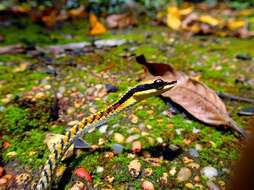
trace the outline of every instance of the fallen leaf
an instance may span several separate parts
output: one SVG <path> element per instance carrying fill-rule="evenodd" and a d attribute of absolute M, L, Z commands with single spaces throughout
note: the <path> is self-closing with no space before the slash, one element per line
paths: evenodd
<path fill-rule="evenodd" d="M 181 18 L 180 12 L 178 8 L 179 7 L 173 6 L 169 6 L 167 10 L 167 23 L 168 27 L 169 27 L 174 30 L 179 30 L 181 26 L 181 21 L 180 16 Z"/>
<path fill-rule="evenodd" d="M 216 26 L 220 24 L 220 20 L 217 19 L 209 15 L 201 15 L 199 19 L 201 22 L 206 23 L 213 26 Z"/>
<path fill-rule="evenodd" d="M 106 19 L 107 24 L 109 28 L 124 28 L 130 26 L 136 25 L 137 23 L 137 22 L 133 15 L 129 13 L 125 13 L 123 14 L 116 14 L 108 16 Z"/>
<path fill-rule="evenodd" d="M 146 78 L 152 79 L 151 77 L 155 78 L 159 76 L 163 79 L 167 81 L 178 80 L 177 85 L 172 89 L 161 95 L 165 100 L 169 99 L 182 107 L 189 113 L 197 119 L 207 124 L 218 126 L 226 126 L 231 127 L 235 130 L 244 136 L 244 130 L 238 127 L 236 123 L 231 119 L 228 113 L 224 104 L 214 91 L 206 86 L 206 85 L 200 82 L 190 78 L 182 72 L 176 71 L 169 64 L 157 63 L 153 63 L 147 62 L 144 56 L 138 56 L 136 59 L 138 63 L 139 63 L 145 66 Z"/>
<path fill-rule="evenodd" d="M 246 22 L 242 20 L 229 20 L 226 25 L 228 29 L 233 31 L 243 27 L 246 25 Z"/>
<path fill-rule="evenodd" d="M 90 31 L 90 34 L 93 35 L 97 35 L 102 34 L 106 32 L 107 32 L 107 30 L 101 22 L 99 22 L 95 14 L 91 13 L 92 14 L 89 14 Z"/>
<path fill-rule="evenodd" d="M 85 11 L 85 6 L 83 5 L 79 6 L 78 8 L 70 9 L 68 12 L 68 16 L 71 18 L 76 18 L 84 16 L 85 14 L 84 9 Z"/>
<path fill-rule="evenodd" d="M 56 16 L 57 16 L 56 11 L 52 11 L 49 15 L 46 15 L 42 17 L 42 20 L 45 25 L 49 28 L 50 28 L 54 27 L 57 21 Z"/>

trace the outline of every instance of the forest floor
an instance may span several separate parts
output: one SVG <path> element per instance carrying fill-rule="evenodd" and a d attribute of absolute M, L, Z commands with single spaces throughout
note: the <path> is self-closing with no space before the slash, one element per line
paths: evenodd
<path fill-rule="evenodd" d="M 130 88 L 137 84 L 144 70 L 135 60 L 135 56 L 144 54 L 149 61 L 170 63 L 174 68 L 200 80 L 217 92 L 222 92 L 241 97 L 254 98 L 254 60 L 247 57 L 254 57 L 253 45 L 254 39 L 239 39 L 230 37 L 200 36 L 189 36 L 172 32 L 165 26 L 140 25 L 133 28 L 112 31 L 97 37 L 88 36 L 88 24 L 82 20 L 64 24 L 55 29 L 49 30 L 38 25 L 32 24 L 26 20 L 21 20 L 18 25 L 12 25 L 8 27 L 0 27 L 0 33 L 5 34 L 5 40 L 0 46 L 22 43 L 39 46 L 43 48 L 52 45 L 86 41 L 90 43 L 101 39 L 126 40 L 124 44 L 113 47 L 101 47 L 89 46 L 84 49 L 59 53 L 45 53 L 39 54 L 30 50 L 24 53 L 8 55 L 0 55 L 0 122 L 1 166 L 7 174 L 14 176 L 25 173 L 32 179 L 39 175 L 40 170 L 49 155 L 49 150 L 44 140 L 48 134 L 56 133 L 63 134 L 74 122 L 97 111 L 105 108 L 115 101 Z M 152 97 L 134 106 L 127 112 L 122 113 L 97 130 L 85 136 L 84 139 L 94 147 L 99 145 L 100 149 L 76 150 L 74 157 L 69 158 L 63 162 L 63 168 L 67 168 L 58 183 L 61 189 L 69 189 L 77 179 L 74 173 L 75 168 L 82 167 L 89 172 L 92 177 L 92 182 L 83 181 L 89 188 L 106 189 L 141 189 L 141 184 L 145 181 L 150 181 L 156 189 L 225 189 L 231 172 L 231 166 L 238 158 L 242 143 L 241 139 L 231 130 L 223 130 L 200 123 L 182 113 L 172 113 L 170 107 L 157 97 Z M 246 102 L 224 101 L 232 118 L 242 127 L 247 129 L 253 127 L 254 118 L 236 115 L 240 110 L 249 106 Z M 141 165 L 140 169 L 137 163 L 138 177 L 132 176 L 128 169 L 135 158 Z M 136 154 L 130 149 L 134 140 L 142 144 L 141 152 Z M 118 87 L 115 92 L 106 92 L 114 87 Z M 19 189 L 24 189 L 23 183 Z M 28 179 L 25 183 L 32 183 Z"/>

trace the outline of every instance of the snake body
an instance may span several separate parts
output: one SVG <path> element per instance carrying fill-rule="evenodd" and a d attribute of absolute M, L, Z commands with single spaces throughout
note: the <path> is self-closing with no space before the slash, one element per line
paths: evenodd
<path fill-rule="evenodd" d="M 50 189 L 56 169 L 59 163 L 66 152 L 74 142 L 75 138 L 81 137 L 90 130 L 95 128 L 101 125 L 106 122 L 114 116 L 120 112 L 138 102 L 151 96 L 159 95 L 164 92 L 174 87 L 177 81 L 170 82 L 166 82 L 160 79 L 156 79 L 158 80 L 148 82 L 144 84 L 141 84 L 131 89 L 115 103 L 110 106 L 103 111 L 100 111 L 95 114 L 83 119 L 79 123 L 75 125 L 68 131 L 65 134 L 58 142 L 54 144 L 48 159 L 42 170 L 39 181 L 34 189 L 39 190 L 43 190 Z"/>

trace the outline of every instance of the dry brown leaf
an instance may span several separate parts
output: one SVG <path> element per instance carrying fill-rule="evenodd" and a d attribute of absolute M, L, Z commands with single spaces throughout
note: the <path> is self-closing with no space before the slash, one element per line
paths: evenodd
<path fill-rule="evenodd" d="M 84 16 L 85 11 L 84 13 L 85 7 L 86 6 L 82 5 L 81 6 L 77 8 L 71 9 L 68 11 L 68 16 L 71 18 L 76 18 Z"/>
<path fill-rule="evenodd" d="M 189 113 L 197 119 L 205 123 L 216 126 L 220 126 L 221 125 L 231 127 L 237 131 L 244 136 L 244 130 L 238 127 L 236 123 L 231 119 L 228 113 L 224 104 L 214 91 L 202 83 L 190 78 L 182 72 L 175 71 L 170 65 L 161 63 L 153 63 L 147 62 L 144 56 L 138 56 L 136 59 L 138 63 L 139 63 L 145 66 L 146 73 L 146 77 L 152 78 L 152 76 L 155 78 L 159 76 L 163 79 L 167 81 L 178 80 L 177 85 L 172 89 L 161 95 L 165 98 L 170 98 L 174 102 L 182 107 Z"/>
<path fill-rule="evenodd" d="M 107 24 L 109 28 L 124 28 L 130 26 L 136 25 L 137 23 L 137 22 L 133 15 L 129 13 L 125 13 L 123 14 L 116 14 L 108 16 L 106 20 Z"/>
<path fill-rule="evenodd" d="M 106 32 L 107 32 L 107 30 L 102 23 L 99 22 L 95 14 L 91 13 L 89 16 L 90 30 L 90 34 L 93 35 L 97 35 L 102 34 Z"/>

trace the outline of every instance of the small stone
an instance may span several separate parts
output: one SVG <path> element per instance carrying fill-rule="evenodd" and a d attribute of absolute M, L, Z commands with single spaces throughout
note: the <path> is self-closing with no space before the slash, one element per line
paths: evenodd
<path fill-rule="evenodd" d="M 190 178 L 192 174 L 190 169 L 185 167 L 181 168 L 177 175 L 177 181 L 180 182 L 186 181 Z"/>
<path fill-rule="evenodd" d="M 195 176 L 194 179 L 195 182 L 200 182 L 200 177 L 199 176 Z"/>
<path fill-rule="evenodd" d="M 133 160 L 129 163 L 128 168 L 129 172 L 131 176 L 136 177 L 138 177 L 140 175 L 141 169 L 141 162 L 140 164 L 139 160 Z"/>
<path fill-rule="evenodd" d="M 115 133 L 114 136 L 114 140 L 118 143 L 123 143 L 125 139 L 125 138 L 122 134 L 118 133 Z"/>
<path fill-rule="evenodd" d="M 201 171 L 201 174 L 210 179 L 215 177 L 218 176 L 218 172 L 216 168 L 210 166 L 206 166 L 208 167 L 204 167 Z"/>
<path fill-rule="evenodd" d="M 70 190 L 86 190 L 85 184 L 84 183 L 80 181 L 76 181 L 72 187 L 71 186 Z"/>
<path fill-rule="evenodd" d="M 210 181 L 209 180 L 206 184 L 209 188 L 211 190 L 220 190 L 220 189 L 214 182 Z"/>
<path fill-rule="evenodd" d="M 92 182 L 92 177 L 86 169 L 82 167 L 78 168 L 74 171 L 75 175 L 84 179 L 89 182 Z"/>
<path fill-rule="evenodd" d="M 126 139 L 126 143 L 129 143 L 135 140 L 136 140 L 141 136 L 139 134 L 135 134 L 130 136 Z"/>
<path fill-rule="evenodd" d="M 110 84 L 106 84 L 105 86 L 107 93 L 114 92 L 115 92 L 119 89 L 117 87 Z"/>
<path fill-rule="evenodd" d="M 135 115 L 133 114 L 132 113 L 129 117 L 132 123 L 136 124 L 138 121 L 138 117 Z"/>
<path fill-rule="evenodd" d="M 176 174 L 176 167 L 172 167 L 169 172 L 170 175 L 173 176 Z"/>
<path fill-rule="evenodd" d="M 141 185 L 143 190 L 154 190 L 155 189 L 153 184 L 149 181 L 145 180 L 146 181 L 143 181 Z"/>
<path fill-rule="evenodd" d="M 196 149 L 192 148 L 190 148 L 189 151 L 190 156 L 194 158 L 198 158 L 199 156 L 199 154 Z"/>
<path fill-rule="evenodd" d="M 176 133 L 177 135 L 181 135 L 182 129 L 176 129 Z"/>
<path fill-rule="evenodd" d="M 163 143 L 163 139 L 161 137 L 157 137 L 156 140 L 159 144 Z"/>
<path fill-rule="evenodd" d="M 192 131 L 194 134 L 198 134 L 200 131 L 200 130 L 194 127 Z"/>
<path fill-rule="evenodd" d="M 99 165 L 96 169 L 97 174 L 98 173 L 102 173 L 104 170 L 104 168 L 100 166 Z"/>
<path fill-rule="evenodd" d="M 0 178 L 0 187 L 6 185 L 8 182 L 9 181 L 5 178 Z"/>
<path fill-rule="evenodd" d="M 183 162 L 186 164 L 193 162 L 194 161 L 186 156 L 183 157 Z"/>
<path fill-rule="evenodd" d="M 134 141 L 131 146 L 131 150 L 135 153 L 139 153 L 141 151 L 142 147 L 142 145 L 140 141 Z"/>
<path fill-rule="evenodd" d="M 0 167 L 0 177 L 2 177 L 4 173 L 4 168 L 2 167 Z"/>
<path fill-rule="evenodd" d="M 197 144 L 196 143 L 195 148 L 197 151 L 201 151 L 203 147 L 202 146 L 201 144 Z"/>
<path fill-rule="evenodd" d="M 100 146 L 104 144 L 105 144 L 106 141 L 104 140 L 106 139 L 100 138 L 99 137 L 98 144 Z"/>
<path fill-rule="evenodd" d="M 146 177 L 151 176 L 153 172 L 152 168 L 145 168 L 144 170 L 144 174 Z"/>
<path fill-rule="evenodd" d="M 103 125 L 98 129 L 100 133 L 105 134 L 107 130 L 108 126 L 109 125 Z"/>
<path fill-rule="evenodd" d="M 185 187 L 189 189 L 193 189 L 194 187 L 195 186 L 191 183 L 187 183 L 186 182 Z"/>
<path fill-rule="evenodd" d="M 113 152 L 119 154 L 123 152 L 123 146 L 119 144 L 113 144 L 112 146 Z"/>

